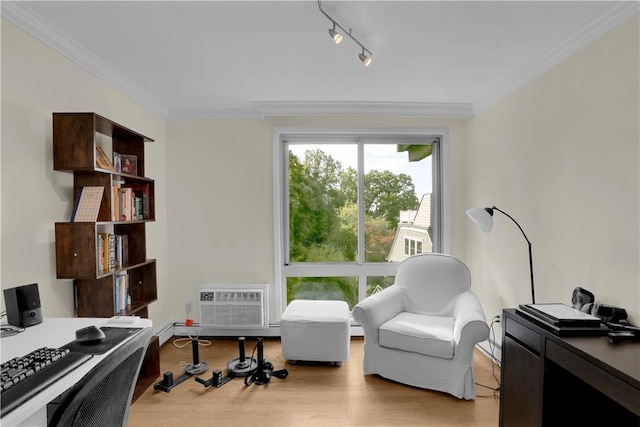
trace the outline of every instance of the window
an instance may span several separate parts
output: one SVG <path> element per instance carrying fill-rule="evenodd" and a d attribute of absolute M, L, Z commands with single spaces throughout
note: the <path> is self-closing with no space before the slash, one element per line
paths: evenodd
<path fill-rule="evenodd" d="M 404 240 L 404 252 L 405 256 L 409 256 L 417 254 L 422 253 L 422 241 L 415 238 L 405 237 Z"/>
<path fill-rule="evenodd" d="M 444 232 L 442 162 L 445 131 L 396 129 L 392 131 L 325 131 L 281 130 L 276 133 L 274 153 L 276 181 L 275 222 L 277 283 L 282 283 L 280 301 L 282 308 L 294 299 L 330 299 L 347 301 L 350 307 L 366 297 L 392 284 L 398 263 L 412 254 L 433 251 L 444 252 L 446 241 Z"/>

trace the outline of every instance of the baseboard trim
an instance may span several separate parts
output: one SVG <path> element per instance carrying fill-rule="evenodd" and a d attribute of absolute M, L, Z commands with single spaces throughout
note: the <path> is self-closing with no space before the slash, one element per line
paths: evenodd
<path fill-rule="evenodd" d="M 490 338 L 484 341 L 477 344 L 477 348 L 478 348 L 488 357 L 495 363 L 499 366 L 501 366 L 501 344 L 496 342 Z"/>
<path fill-rule="evenodd" d="M 175 322 L 171 325 L 167 325 L 162 331 L 162 335 L 160 338 L 160 346 L 173 336 L 182 337 L 198 336 L 215 337 L 236 337 L 240 336 L 251 337 L 281 337 L 279 324 L 273 324 L 266 328 L 229 328 L 209 326 L 200 327 L 198 323 L 193 326 L 188 327 L 182 322 Z M 350 325 L 350 337 L 360 337 L 364 336 L 364 331 L 360 325 Z"/>
<path fill-rule="evenodd" d="M 161 346 L 166 342 L 171 339 L 171 338 L 174 334 L 174 323 L 168 323 L 158 331 L 155 335 L 158 336 L 159 340 L 159 346 Z"/>

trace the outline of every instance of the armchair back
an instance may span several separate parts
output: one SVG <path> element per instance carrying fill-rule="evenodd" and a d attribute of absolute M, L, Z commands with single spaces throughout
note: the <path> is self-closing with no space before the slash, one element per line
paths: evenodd
<path fill-rule="evenodd" d="M 412 256 L 403 261 L 398 268 L 395 280 L 395 284 L 402 289 L 402 295 L 405 311 L 422 314 L 435 315 L 445 315 L 452 316 L 452 312 L 457 296 L 470 289 L 471 283 L 470 271 L 466 265 L 453 256 L 437 253 L 424 253 Z"/>

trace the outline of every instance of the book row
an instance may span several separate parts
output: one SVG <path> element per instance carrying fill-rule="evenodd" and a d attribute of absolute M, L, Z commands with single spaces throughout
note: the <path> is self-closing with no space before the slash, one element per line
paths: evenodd
<path fill-rule="evenodd" d="M 149 219 L 149 202 L 148 193 L 145 188 L 139 187 L 121 187 L 113 185 L 112 221 L 131 221 Z"/>
<path fill-rule="evenodd" d="M 115 184 L 112 187 L 111 221 L 132 221 L 150 219 L 149 191 L 148 186 L 141 184 L 128 184 L 127 187 L 121 187 Z M 97 222 L 102 201 L 104 188 L 100 186 L 79 187 L 70 220 L 72 222 Z"/>
<path fill-rule="evenodd" d="M 98 243 L 99 271 L 106 271 L 116 268 L 120 268 L 128 264 L 128 235 L 116 235 L 106 232 L 98 233 Z"/>

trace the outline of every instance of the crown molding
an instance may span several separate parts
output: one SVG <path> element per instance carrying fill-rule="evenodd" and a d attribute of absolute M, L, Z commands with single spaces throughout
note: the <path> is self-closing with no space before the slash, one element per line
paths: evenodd
<path fill-rule="evenodd" d="M 343 116 L 360 117 L 378 117 L 383 116 L 406 117 L 439 117 L 468 118 L 474 115 L 471 104 L 434 103 L 404 103 L 382 102 L 265 102 L 252 102 L 253 108 L 222 108 L 200 109 L 173 109 L 169 111 L 168 118 L 175 119 L 260 119 L 279 116 L 288 117 L 339 117 Z"/>
<path fill-rule="evenodd" d="M 254 102 L 253 105 L 262 117 L 283 116 L 384 116 L 411 117 L 444 117 L 465 118 L 474 117 L 472 104 L 460 103 L 382 102 Z"/>
<path fill-rule="evenodd" d="M 187 109 L 170 109 L 168 113 L 168 119 L 186 120 L 223 119 L 239 120 L 254 119 L 262 119 L 263 117 L 253 108 L 211 108 L 193 109 L 189 108 Z"/>
<path fill-rule="evenodd" d="M 487 108 L 514 91 L 530 82 L 605 34 L 628 19 L 638 14 L 640 7 L 640 1 L 625 1 L 612 10 L 596 19 L 589 24 L 567 38 L 561 43 L 516 73 L 489 94 L 473 103 L 473 110 L 477 113 Z"/>
<path fill-rule="evenodd" d="M 135 85 L 106 63 L 65 35 L 48 26 L 18 3 L 19 2 L 1 1 L 1 13 L 3 17 L 76 64 L 82 67 L 124 94 L 163 117 L 167 116 L 167 110 L 157 102 L 151 99 L 146 92 Z"/>

